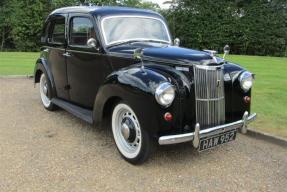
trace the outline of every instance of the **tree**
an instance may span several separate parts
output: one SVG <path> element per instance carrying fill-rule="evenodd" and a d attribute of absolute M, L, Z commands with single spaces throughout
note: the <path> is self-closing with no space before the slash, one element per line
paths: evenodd
<path fill-rule="evenodd" d="M 10 4 L 12 10 L 11 19 L 11 24 L 12 30 L 11 34 L 15 45 L 18 50 L 27 51 L 34 51 L 38 50 L 38 44 L 40 35 L 42 30 L 43 22 L 48 14 L 51 7 L 50 3 L 45 0 L 9 0 L 12 1 Z"/>
<path fill-rule="evenodd" d="M 41 35 L 43 23 L 45 19 L 51 11 L 55 9 L 60 7 L 71 6 L 79 5 L 85 2 L 91 3 L 95 5 L 116 5 L 138 7 L 148 8 L 155 9 L 159 8 L 157 4 L 155 4 L 148 2 L 143 2 L 140 0 L 89 0 L 85 1 L 81 0 L 8 0 L 2 0 L 0 3 L 0 29 L 1 51 L 2 51 L 8 39 L 12 40 L 17 50 L 26 51 L 34 51 L 38 50 L 39 46 L 39 40 Z"/>
<path fill-rule="evenodd" d="M 173 0 L 171 8 L 163 13 L 167 18 L 170 24 L 173 35 L 182 39 L 183 46 L 204 49 L 214 49 L 220 51 L 225 44 L 230 44 L 232 53 L 241 54 L 272 55 L 281 56 L 286 55 L 287 43 L 287 3 L 283 0 L 235 0 L 231 1 L 225 0 L 218 1 L 208 0 Z"/>
<path fill-rule="evenodd" d="M 0 49 L 1 52 L 4 48 L 6 42 L 10 37 L 11 26 L 10 23 L 10 16 L 11 10 L 9 9 L 8 2 L 7 0 L 4 0 L 0 2 L 0 34 L 1 34 L 0 38 L 1 42 Z"/>

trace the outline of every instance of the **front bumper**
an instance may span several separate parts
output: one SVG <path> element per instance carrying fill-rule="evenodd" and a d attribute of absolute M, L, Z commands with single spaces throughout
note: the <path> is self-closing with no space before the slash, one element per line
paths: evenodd
<path fill-rule="evenodd" d="M 197 123 L 195 127 L 195 131 L 190 133 L 180 134 L 175 135 L 161 136 L 158 141 L 160 145 L 166 145 L 180 143 L 191 141 L 193 142 L 193 146 L 198 149 L 199 143 L 201 138 L 207 137 L 215 135 L 232 130 L 236 129 L 240 129 L 242 133 L 246 134 L 247 130 L 247 125 L 251 122 L 256 119 L 256 113 L 249 115 L 247 111 L 246 111 L 243 116 L 242 120 L 214 127 L 202 130 L 200 130 L 200 125 Z"/>

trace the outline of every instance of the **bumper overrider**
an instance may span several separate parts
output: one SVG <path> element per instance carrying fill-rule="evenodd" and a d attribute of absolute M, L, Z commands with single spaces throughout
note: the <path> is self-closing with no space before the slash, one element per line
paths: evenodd
<path fill-rule="evenodd" d="M 217 126 L 202 130 L 200 130 L 200 125 L 197 123 L 195 126 L 195 131 L 190 133 L 180 134 L 175 135 L 161 136 L 158 141 L 160 145 L 166 145 L 180 143 L 192 141 L 195 148 L 198 148 L 201 137 L 202 138 L 213 136 L 229 131 L 237 129 L 240 129 L 241 133 L 245 134 L 247 131 L 247 125 L 251 122 L 256 119 L 256 113 L 249 115 L 247 111 L 246 111 L 243 116 L 242 120 L 240 120 L 230 123 Z"/>

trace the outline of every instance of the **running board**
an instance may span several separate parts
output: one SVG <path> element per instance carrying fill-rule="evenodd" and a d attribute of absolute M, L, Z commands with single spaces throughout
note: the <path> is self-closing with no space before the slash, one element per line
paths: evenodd
<path fill-rule="evenodd" d="M 58 98 L 53 98 L 51 101 L 51 102 L 67 111 L 71 113 L 77 117 L 91 124 L 93 123 L 92 112 L 93 111 L 89 110 L 86 109 L 73 104 Z"/>

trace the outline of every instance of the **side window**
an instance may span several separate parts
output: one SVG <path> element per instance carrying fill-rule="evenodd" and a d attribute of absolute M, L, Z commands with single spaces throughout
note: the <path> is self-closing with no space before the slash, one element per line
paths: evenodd
<path fill-rule="evenodd" d="M 75 45 L 86 46 L 87 44 L 87 40 L 91 38 L 95 38 L 95 31 L 92 23 L 90 19 L 85 17 L 73 17 L 70 23 L 70 45 Z"/>
<path fill-rule="evenodd" d="M 46 43 L 48 36 L 49 29 L 50 23 L 51 22 L 47 22 L 46 24 L 45 22 L 43 29 L 42 30 L 41 39 L 41 43 Z"/>
<path fill-rule="evenodd" d="M 59 18 L 58 18 L 52 21 L 50 25 L 49 40 L 50 43 L 62 44 L 65 43 L 65 18 L 63 17 Z"/>

